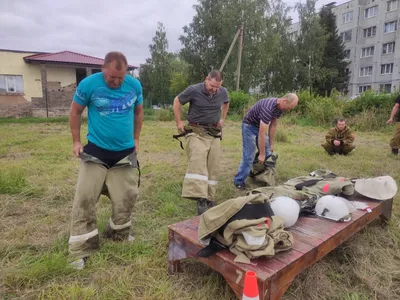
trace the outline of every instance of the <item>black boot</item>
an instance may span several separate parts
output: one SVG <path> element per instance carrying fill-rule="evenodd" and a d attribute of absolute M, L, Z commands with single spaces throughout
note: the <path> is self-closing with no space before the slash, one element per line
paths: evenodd
<path fill-rule="evenodd" d="M 212 208 L 212 207 L 216 206 L 216 202 L 214 201 L 207 200 L 207 204 L 208 208 Z"/>
<path fill-rule="evenodd" d="M 395 148 L 392 148 L 392 154 L 397 156 L 399 152 L 399 149 Z"/>
<path fill-rule="evenodd" d="M 208 200 L 204 198 L 198 198 L 197 201 L 197 215 L 201 215 L 202 214 L 206 211 L 207 211 L 209 207 L 208 206 Z"/>

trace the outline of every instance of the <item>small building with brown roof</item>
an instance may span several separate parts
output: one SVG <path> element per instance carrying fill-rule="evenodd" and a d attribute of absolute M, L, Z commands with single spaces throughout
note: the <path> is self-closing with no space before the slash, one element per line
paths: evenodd
<path fill-rule="evenodd" d="M 27 51 L 8 50 L 0 49 L 0 117 L 38 116 L 43 117 L 62 115 L 67 115 L 77 84 L 87 76 L 94 73 L 101 72 L 101 67 L 105 61 L 103 59 L 70 51 L 65 51 L 54 53 L 50 53 Z M 127 71 L 132 71 L 138 67 L 129 65 Z"/>

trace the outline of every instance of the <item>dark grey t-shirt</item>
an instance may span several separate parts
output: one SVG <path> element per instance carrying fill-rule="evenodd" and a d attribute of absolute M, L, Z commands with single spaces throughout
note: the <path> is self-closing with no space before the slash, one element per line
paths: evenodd
<path fill-rule="evenodd" d="M 190 102 L 189 111 L 188 110 L 187 120 L 192 123 L 198 123 L 204 125 L 209 125 L 218 123 L 220 120 L 221 108 L 223 104 L 229 102 L 228 94 L 226 89 L 222 87 L 212 96 L 209 95 L 205 88 L 205 83 L 199 83 L 190 86 L 178 95 L 179 102 L 183 105 Z"/>

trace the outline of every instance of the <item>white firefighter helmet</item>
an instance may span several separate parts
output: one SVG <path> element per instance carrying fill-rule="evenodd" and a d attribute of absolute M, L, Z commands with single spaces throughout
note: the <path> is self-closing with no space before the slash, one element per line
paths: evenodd
<path fill-rule="evenodd" d="M 387 200 L 392 198 L 396 195 L 397 191 L 397 185 L 395 180 L 390 176 L 380 176 L 380 177 L 361 179 L 357 179 L 355 183 L 355 189 L 358 193 L 367 197 L 379 200 Z"/>
<path fill-rule="evenodd" d="M 283 217 L 284 221 L 284 227 L 287 228 L 293 226 L 297 221 L 299 216 L 300 210 L 300 206 L 297 201 L 289 197 L 285 196 L 279 196 L 271 199 L 270 205 L 274 215 Z"/>
<path fill-rule="evenodd" d="M 331 195 L 327 195 L 321 197 L 317 202 L 315 208 L 316 214 L 321 217 L 332 220 L 342 222 L 347 222 L 351 220 L 351 212 L 348 205 L 346 203 L 347 200 L 341 197 Z"/>

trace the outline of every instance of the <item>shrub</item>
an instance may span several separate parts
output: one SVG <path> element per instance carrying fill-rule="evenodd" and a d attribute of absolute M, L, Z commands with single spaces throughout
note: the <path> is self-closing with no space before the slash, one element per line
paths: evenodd
<path fill-rule="evenodd" d="M 334 119 L 342 116 L 343 110 L 343 102 L 326 97 L 318 97 L 308 100 L 306 107 L 307 107 L 307 111 L 305 115 L 313 119 L 316 125 L 326 125 L 331 123 Z"/>
<path fill-rule="evenodd" d="M 362 94 L 358 97 L 354 99 L 347 102 L 344 108 L 343 114 L 347 117 L 351 116 L 355 116 L 357 114 L 370 109 L 383 109 L 389 112 L 392 109 L 396 95 L 394 94 L 378 94 L 375 92 L 369 90 Z"/>
<path fill-rule="evenodd" d="M 157 121 L 170 121 L 174 120 L 173 112 L 172 109 L 158 109 L 160 110 L 155 110 L 154 116 L 154 120 Z"/>
<path fill-rule="evenodd" d="M 352 117 L 348 118 L 347 123 L 352 129 L 363 131 L 384 131 L 393 130 L 388 126 L 386 125 L 386 121 L 388 120 L 390 112 L 386 109 L 378 108 L 374 108 L 364 111 L 363 111 Z"/>
<path fill-rule="evenodd" d="M 229 110 L 229 114 L 237 114 L 241 116 L 243 115 L 246 109 L 248 109 L 249 105 L 250 104 L 254 102 L 254 101 L 253 97 L 249 94 L 245 93 L 242 91 L 234 91 L 229 93 L 230 103 Z"/>

